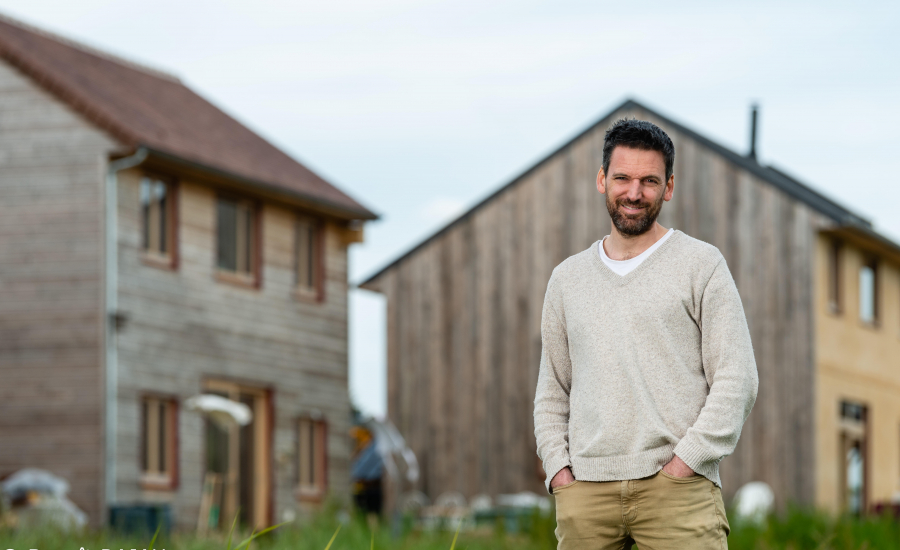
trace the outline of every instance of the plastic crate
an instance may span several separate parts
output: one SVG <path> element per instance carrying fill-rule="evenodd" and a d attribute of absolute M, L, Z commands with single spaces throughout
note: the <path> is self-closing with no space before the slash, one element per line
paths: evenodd
<path fill-rule="evenodd" d="M 172 514 L 170 504 L 132 504 L 130 505 L 115 505 L 110 507 L 110 527 L 119 532 L 130 535 L 140 535 L 152 537 L 159 526 L 161 535 L 170 533 L 172 525 Z"/>

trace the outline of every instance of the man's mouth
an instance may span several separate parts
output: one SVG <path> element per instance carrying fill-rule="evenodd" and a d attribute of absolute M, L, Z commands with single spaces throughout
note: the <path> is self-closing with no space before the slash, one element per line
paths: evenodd
<path fill-rule="evenodd" d="M 646 206 L 639 206 L 622 204 L 621 207 L 627 214 L 636 214 L 641 212 Z"/>

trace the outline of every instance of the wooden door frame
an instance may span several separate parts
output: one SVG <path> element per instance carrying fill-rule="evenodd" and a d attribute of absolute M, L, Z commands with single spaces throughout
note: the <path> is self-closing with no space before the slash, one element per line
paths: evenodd
<path fill-rule="evenodd" d="M 839 464 L 840 510 L 847 511 L 847 452 L 849 448 L 848 441 L 859 441 L 862 464 L 862 486 L 860 496 L 860 515 L 865 515 L 868 510 L 870 468 L 869 446 L 870 440 L 869 409 L 868 404 L 852 399 L 839 399 L 839 403 L 847 402 L 861 407 L 861 419 L 856 421 L 839 416 L 838 423 Z"/>
<path fill-rule="evenodd" d="M 256 529 L 267 527 L 272 524 L 274 495 L 272 478 L 273 470 L 271 466 L 272 448 L 272 435 L 274 427 L 274 409 L 271 389 L 255 385 L 249 385 L 245 382 L 213 377 L 203 379 L 203 392 L 212 391 L 226 393 L 229 399 L 240 402 L 240 393 L 249 394 L 254 397 L 253 422 L 259 422 L 254 431 L 254 490 L 253 501 L 254 509 L 249 523 Z M 222 518 L 234 518 L 240 498 L 238 494 L 240 461 L 240 426 L 232 426 L 229 432 L 229 449 L 228 472 L 225 478 L 226 483 L 223 492 Z"/>

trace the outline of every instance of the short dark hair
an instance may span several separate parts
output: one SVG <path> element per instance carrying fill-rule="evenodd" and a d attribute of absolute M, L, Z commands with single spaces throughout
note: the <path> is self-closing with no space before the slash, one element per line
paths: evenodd
<path fill-rule="evenodd" d="M 650 122 L 642 120 L 624 118 L 617 121 L 606 131 L 604 144 L 602 164 L 604 173 L 608 172 L 612 153 L 616 146 L 620 146 L 637 149 L 658 151 L 663 155 L 665 166 L 665 179 L 667 183 L 674 170 L 675 151 L 673 143 L 669 137 L 661 128 Z"/>

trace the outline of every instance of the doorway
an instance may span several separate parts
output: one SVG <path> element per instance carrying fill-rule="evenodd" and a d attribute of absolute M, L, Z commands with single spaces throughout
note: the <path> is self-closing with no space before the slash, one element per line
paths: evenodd
<path fill-rule="evenodd" d="M 268 390 L 221 380 L 207 380 L 204 384 L 204 392 L 221 396 L 246 405 L 252 413 L 252 421 L 246 426 L 235 425 L 225 428 L 207 419 L 205 429 L 205 462 L 207 478 L 219 486 L 214 493 L 215 518 L 211 519 L 210 526 L 228 530 L 237 515 L 238 525 L 252 529 L 265 528 L 270 522 L 271 475 L 270 462 L 271 453 L 269 436 L 271 428 L 270 399 Z"/>
<path fill-rule="evenodd" d="M 867 500 L 867 466 L 868 462 L 867 447 L 867 406 L 849 401 L 842 401 L 840 407 L 839 442 L 840 488 L 841 492 L 840 499 L 843 510 L 851 514 L 859 516 L 865 512 Z"/>

